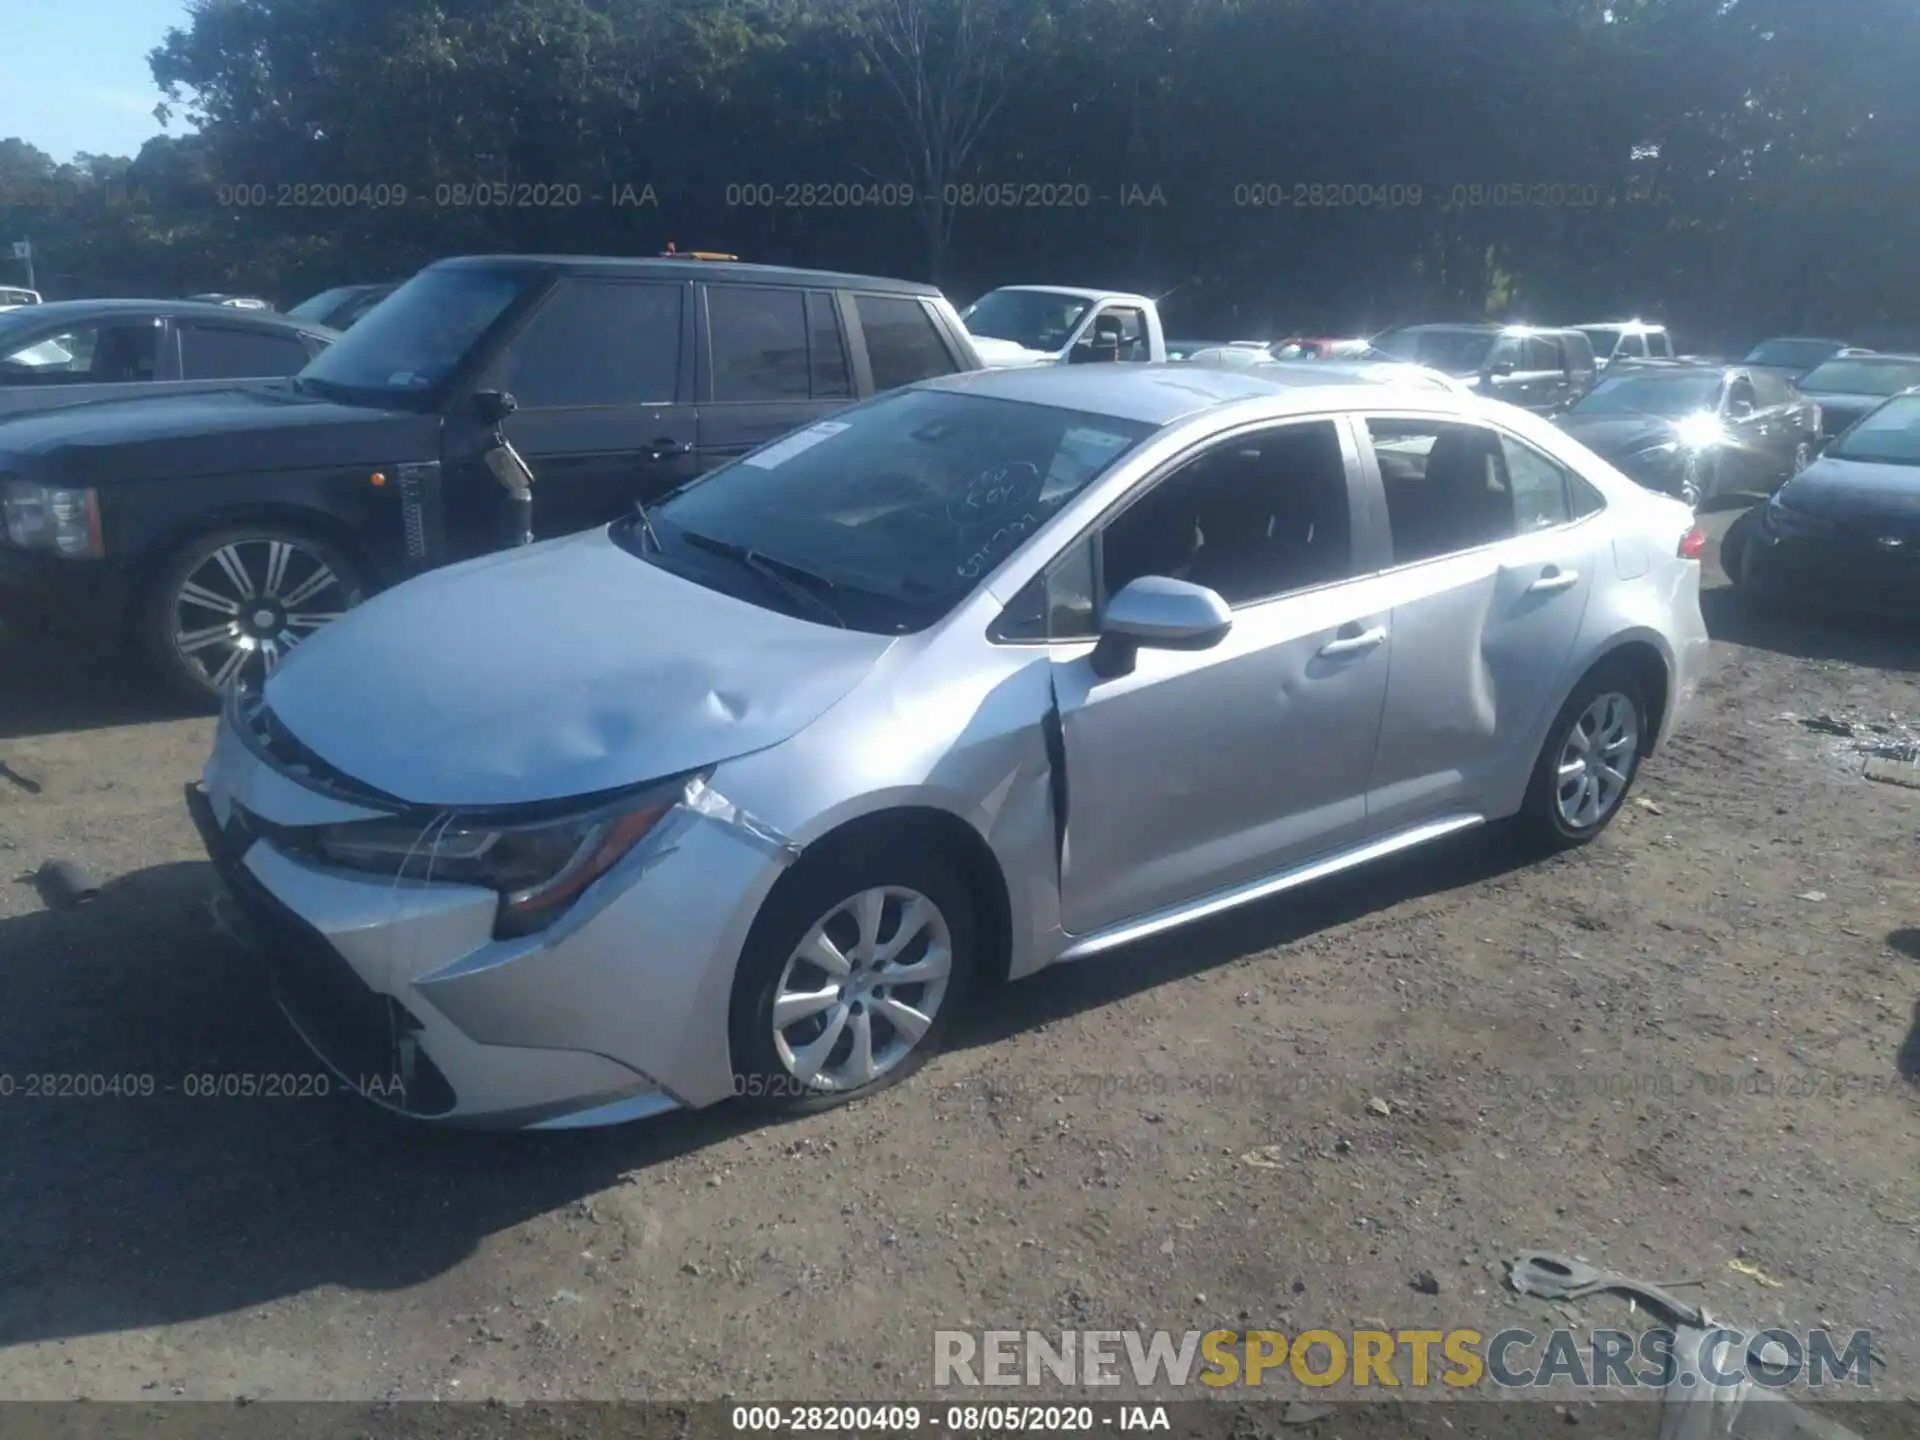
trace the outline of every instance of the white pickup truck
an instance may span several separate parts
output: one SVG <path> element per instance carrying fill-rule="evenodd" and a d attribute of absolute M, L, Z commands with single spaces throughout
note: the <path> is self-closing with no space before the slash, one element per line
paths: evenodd
<path fill-rule="evenodd" d="M 1005 286 L 986 293 L 959 314 L 987 368 L 1008 368 L 1097 361 L 1151 362 L 1168 360 L 1165 336 L 1154 300 L 1142 295 L 1071 287 L 1037 286 Z"/>

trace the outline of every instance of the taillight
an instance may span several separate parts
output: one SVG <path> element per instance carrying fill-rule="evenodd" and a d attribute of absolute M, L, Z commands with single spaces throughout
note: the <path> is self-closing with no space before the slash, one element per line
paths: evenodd
<path fill-rule="evenodd" d="M 1679 558 L 1700 561 L 1705 549 L 1707 540 L 1706 532 L 1698 526 L 1694 526 L 1679 539 L 1677 554 Z"/>

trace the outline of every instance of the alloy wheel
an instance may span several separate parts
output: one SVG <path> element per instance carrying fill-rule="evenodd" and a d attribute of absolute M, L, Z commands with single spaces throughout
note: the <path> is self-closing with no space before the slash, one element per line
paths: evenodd
<path fill-rule="evenodd" d="M 900 1065 L 929 1031 L 947 994 L 953 966 L 953 939 L 947 920 L 933 900 L 910 888 L 889 886 L 869 889 L 841 902 L 811 927 L 781 971 L 771 1013 L 776 1054 L 794 1079 L 816 1091 L 836 1093 L 862 1089 Z"/>
<path fill-rule="evenodd" d="M 1618 806 L 1627 787 L 1638 746 L 1638 711 L 1631 698 L 1618 692 L 1605 692 L 1595 697 L 1571 727 L 1562 743 L 1556 774 L 1555 802 L 1560 821 L 1572 832 L 1591 830 L 1605 821 Z"/>
<path fill-rule="evenodd" d="M 178 657 L 213 691 L 224 692 L 243 681 L 258 682 L 274 671 L 288 652 L 321 627 L 340 616 L 351 601 L 351 588 L 319 554 L 294 541 L 264 536 L 257 539 L 236 539 L 215 549 L 186 575 L 171 600 L 171 640 Z"/>

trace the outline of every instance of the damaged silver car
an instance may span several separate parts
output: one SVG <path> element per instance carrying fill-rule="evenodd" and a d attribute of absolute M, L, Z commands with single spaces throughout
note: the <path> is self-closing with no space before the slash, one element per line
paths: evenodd
<path fill-rule="evenodd" d="M 1292 386 L 1188 365 L 983 371 L 892 392 L 773 443 L 615 525 L 430 573 L 376 598 L 308 641 L 257 691 L 234 696 L 190 807 L 291 1021 L 328 1066 L 370 1098 L 422 1119 L 531 1128 L 606 1123 L 741 1097 L 768 1108 L 817 1108 L 876 1091 L 924 1062 L 972 986 L 1076 959 L 1505 816 L 1548 845 L 1578 845 L 1603 830 L 1695 684 L 1706 642 L 1698 605 L 1700 535 L 1684 506 L 1644 491 L 1534 416 L 1430 388 Z"/>

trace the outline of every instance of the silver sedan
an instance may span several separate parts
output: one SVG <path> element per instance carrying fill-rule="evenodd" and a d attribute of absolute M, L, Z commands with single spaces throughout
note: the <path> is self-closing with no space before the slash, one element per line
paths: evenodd
<path fill-rule="evenodd" d="M 761 1106 L 809 1109 L 872 1093 L 923 1063 L 974 985 L 1080 959 L 1472 827 L 1509 819 L 1543 848 L 1580 845 L 1603 831 L 1694 688 L 1707 642 L 1698 604 L 1701 535 L 1686 507 L 1636 486 L 1541 418 L 1428 387 L 1279 385 L 1249 373 L 1168 364 L 988 371 L 902 389 L 779 440 L 615 525 L 428 574 L 374 599 L 305 643 L 257 692 L 234 697 L 190 806 L 226 884 L 225 913 L 259 943 L 287 1016 L 320 1057 L 363 1096 L 417 1118 L 521 1128 L 600 1124 L 742 1097 Z"/>

